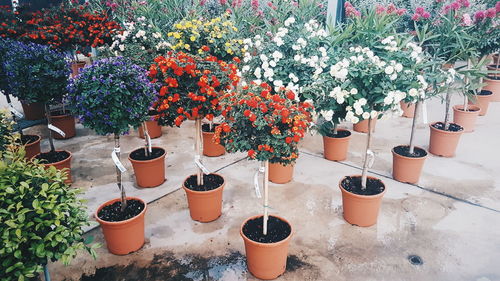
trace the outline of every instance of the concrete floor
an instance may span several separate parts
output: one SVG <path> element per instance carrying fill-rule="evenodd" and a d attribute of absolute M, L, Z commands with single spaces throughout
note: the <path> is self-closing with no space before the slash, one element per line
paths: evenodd
<path fill-rule="evenodd" d="M 498 148 L 500 133 L 500 103 L 492 103 L 487 116 L 479 118 L 475 133 L 463 134 L 455 158 L 428 157 L 418 186 L 400 183 L 391 179 L 392 159 L 391 148 L 400 144 L 407 144 L 412 120 L 401 117 L 377 122 L 372 149 L 377 157 L 371 172 L 384 181 L 387 188 L 377 225 L 366 228 L 356 227 L 345 222 L 342 217 L 341 195 L 337 184 L 343 176 L 358 174 L 366 139 L 364 134 L 354 133 L 347 162 L 338 163 L 322 159 L 322 141 L 320 135 L 308 136 L 302 144 L 300 157 L 296 165 L 294 179 L 291 183 L 283 185 L 270 184 L 270 203 L 273 213 L 287 218 L 296 230 L 290 246 L 287 272 L 278 280 L 468 280 L 487 281 L 500 280 L 500 153 Z M 140 251 L 126 256 L 115 256 L 108 253 L 105 246 L 98 250 L 99 259 L 93 260 L 87 253 L 81 253 L 71 266 L 66 267 L 58 263 L 49 265 L 54 280 L 257 280 L 246 271 L 243 242 L 239 234 L 240 224 L 249 216 L 261 213 L 262 203 L 256 198 L 253 186 L 253 176 L 258 166 L 257 162 L 245 160 L 243 154 L 226 155 L 221 157 L 204 159 L 206 166 L 213 171 L 218 170 L 226 179 L 222 216 L 215 222 L 204 224 L 192 221 L 189 216 L 185 194 L 179 187 L 185 177 L 195 172 L 193 162 L 193 123 L 188 121 L 182 128 L 163 128 L 164 136 L 152 142 L 167 149 L 167 181 L 157 188 L 140 189 L 135 186 L 131 166 L 126 157 L 128 153 L 142 144 L 135 131 L 122 139 L 122 161 L 128 169 L 124 177 L 129 195 L 136 195 L 150 202 L 146 220 L 146 243 Z M 57 148 L 70 150 L 73 154 L 73 186 L 85 189 L 84 197 L 89 199 L 89 213 L 106 200 L 118 196 L 113 165 L 110 156 L 113 146 L 113 138 L 97 136 L 91 131 L 78 125 L 76 138 L 56 142 Z M 428 102 L 428 121 L 440 121 L 444 110 L 438 100 Z M 428 125 L 420 124 L 418 129 L 417 144 L 427 149 L 429 134 Z M 409 255 L 418 255 L 423 261 L 423 265 L 412 265 L 408 259 Z M 98 227 L 86 234 L 95 236 L 96 241 L 103 242 L 103 237 Z M 46 134 L 43 126 L 26 130 Z M 43 139 L 42 150 L 49 148 L 47 140 Z"/>

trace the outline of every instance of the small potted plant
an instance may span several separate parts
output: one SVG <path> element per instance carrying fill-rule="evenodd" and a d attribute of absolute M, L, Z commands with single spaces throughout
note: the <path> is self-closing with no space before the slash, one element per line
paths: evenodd
<path fill-rule="evenodd" d="M 227 94 L 223 100 L 227 107 L 223 114 L 227 120 L 216 128 L 216 140 L 222 143 L 228 152 L 247 152 L 248 158 L 260 161 L 261 169 L 264 174 L 263 180 L 264 192 L 264 214 L 249 218 L 242 224 L 240 232 L 245 244 L 248 270 L 256 277 L 262 279 L 275 279 L 285 271 L 289 244 L 293 232 L 291 224 L 286 220 L 276 215 L 269 215 L 268 183 L 270 171 L 270 162 L 289 164 L 295 161 L 298 155 L 297 143 L 302 139 L 309 125 L 312 106 L 307 103 L 296 103 L 294 94 L 291 90 L 280 89 L 273 94 L 273 90 L 271 86 L 263 82 L 259 85 L 252 82 L 249 86 L 244 86 L 240 93 Z"/>
<path fill-rule="evenodd" d="M 146 210 L 146 204 L 142 199 L 134 197 L 127 197 L 122 182 L 122 174 L 125 170 L 120 161 L 120 135 L 128 133 L 130 126 L 138 128 L 147 118 L 147 113 L 155 98 L 154 90 L 147 78 L 146 71 L 121 57 L 102 59 L 87 67 L 68 85 L 69 101 L 84 126 L 95 130 L 96 134 L 103 135 L 113 134 L 115 145 L 111 155 L 116 167 L 117 185 L 121 192 L 121 197 L 102 203 L 95 213 L 95 218 L 101 225 L 106 241 L 108 249 L 113 254 L 124 255 L 137 250 L 144 244 L 144 217 Z M 164 163 L 165 150 L 156 147 L 152 154 L 159 159 L 159 162 Z M 146 175 L 146 177 L 160 177 L 164 182 L 164 168 L 152 171 L 157 174 Z M 141 156 L 145 154 L 144 149 L 140 148 L 141 152 Z M 155 154 L 156 150 L 160 151 L 159 156 Z M 136 178 L 139 176 L 136 169 Z"/>
<path fill-rule="evenodd" d="M 201 122 L 203 118 L 211 120 L 221 112 L 222 108 L 219 102 L 221 95 L 232 86 L 236 86 L 239 80 L 236 74 L 236 66 L 222 61 L 213 56 L 203 58 L 180 52 L 170 52 L 165 56 L 157 57 L 149 70 L 149 77 L 157 87 L 158 99 L 154 106 L 158 114 L 158 121 L 160 125 L 175 126 L 179 127 L 186 119 L 195 119 L 195 157 L 194 162 L 199 172 L 186 178 L 183 183 L 183 189 L 186 191 L 191 218 L 201 222 L 209 222 L 218 218 L 221 214 L 223 188 L 225 184 L 225 180 L 221 175 L 208 173 L 201 161 Z"/>
<path fill-rule="evenodd" d="M 0 148 L 0 195 L 1 199 L 0 204 L 0 232 L 3 233 L 0 239 L 1 248 L 0 255 L 2 266 L 0 272 L 0 279 L 8 281 L 38 279 L 38 275 L 43 271 L 45 275 L 45 280 L 50 280 L 47 263 L 59 261 L 68 265 L 80 250 L 87 250 L 95 259 L 96 255 L 95 249 L 100 244 L 92 244 L 92 236 L 84 238 L 84 227 L 90 225 L 84 202 L 78 196 L 80 189 L 70 188 L 65 182 L 65 173 L 53 168 L 45 169 L 35 162 L 29 161 L 23 157 L 22 149 L 12 142 L 3 152 Z"/>
<path fill-rule="evenodd" d="M 71 152 L 67 151 L 59 151 L 55 149 L 53 138 L 53 131 L 57 132 L 63 135 L 66 133 L 53 124 L 50 108 L 50 103 L 61 102 L 66 92 L 66 87 L 68 82 L 69 70 L 65 55 L 48 47 L 32 43 L 25 44 L 20 42 L 16 42 L 7 53 L 7 60 L 4 64 L 8 79 L 10 92 L 21 100 L 32 102 L 38 102 L 44 105 L 48 124 L 50 151 L 38 154 L 35 157 L 40 160 L 47 166 L 54 166 L 58 169 L 68 169 L 68 177 L 67 182 L 71 184 Z M 72 119 L 72 125 L 74 129 L 74 119 Z"/>

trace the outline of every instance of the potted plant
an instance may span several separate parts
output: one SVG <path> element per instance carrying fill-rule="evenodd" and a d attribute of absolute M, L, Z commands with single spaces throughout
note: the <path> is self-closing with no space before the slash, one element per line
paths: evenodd
<path fill-rule="evenodd" d="M 223 189 L 226 181 L 221 175 L 209 173 L 202 163 L 201 158 L 201 122 L 203 118 L 211 120 L 221 112 L 222 108 L 219 102 L 221 95 L 232 86 L 236 86 L 239 80 L 236 74 L 236 66 L 222 61 L 213 56 L 203 58 L 180 52 L 168 52 L 166 56 L 157 57 L 149 70 L 149 77 L 156 86 L 159 97 L 154 107 L 158 114 L 158 121 L 160 125 L 175 126 L 179 127 L 187 119 L 195 119 L 195 157 L 194 162 L 197 167 L 197 173 L 186 178 L 183 183 L 183 189 L 186 191 L 191 218 L 201 222 L 209 222 L 218 218 L 221 214 Z"/>
<path fill-rule="evenodd" d="M 121 192 L 121 197 L 102 203 L 95 213 L 95 218 L 101 225 L 106 241 L 108 249 L 113 254 L 124 255 L 137 250 L 144 244 L 144 216 L 147 208 L 146 204 L 142 199 L 134 197 L 127 197 L 122 182 L 122 174 L 125 170 L 120 161 L 120 135 L 128 132 L 130 126 L 139 127 L 147 118 L 147 112 L 155 98 L 154 90 L 147 78 L 145 70 L 120 57 L 99 60 L 90 66 L 83 69 L 81 73 L 68 84 L 69 101 L 84 126 L 94 129 L 97 134 L 102 135 L 113 134 L 115 145 L 111 155 L 116 167 L 117 185 Z M 165 150 L 156 147 L 152 154 L 164 164 Z M 164 182 L 164 169 L 153 169 L 154 174 L 144 176 L 154 178 L 158 177 Z M 139 154 L 144 155 L 145 151 L 141 148 Z M 136 178 L 143 177 L 138 174 L 136 169 Z M 158 156 L 155 151 L 161 151 Z"/>
<path fill-rule="evenodd" d="M 38 163 L 29 161 L 23 157 L 22 149 L 11 142 L 4 151 L 0 150 L 0 195 L 0 221 L 1 243 L 0 259 L 2 263 L 0 271 L 0 279 L 8 281 L 38 279 L 38 275 L 44 270 L 45 280 L 51 280 L 46 263 L 60 261 L 68 265 L 80 250 L 87 250 L 95 259 L 96 255 L 95 249 L 100 244 L 91 244 L 92 237 L 84 238 L 84 227 L 90 225 L 83 201 L 76 196 L 81 192 L 79 189 L 71 188 L 65 183 L 65 173 L 54 168 L 44 169 Z"/>
<path fill-rule="evenodd" d="M 25 44 L 20 42 L 16 42 L 7 53 L 7 60 L 4 64 L 8 79 L 10 92 L 14 94 L 18 99 L 30 102 L 38 102 L 44 105 L 48 124 L 50 151 L 38 154 L 35 157 L 43 162 L 47 166 L 54 166 L 59 169 L 68 168 L 68 177 L 67 182 L 71 184 L 71 160 L 72 156 L 69 151 L 59 151 L 55 149 L 53 138 L 53 130 L 63 135 L 65 134 L 61 129 L 52 124 L 52 120 L 50 108 L 50 104 L 56 102 L 61 102 L 63 97 L 66 93 L 66 87 L 68 82 L 69 70 L 64 54 L 51 49 L 50 47 L 31 43 Z M 74 127 L 74 119 L 72 124 Z"/>
<path fill-rule="evenodd" d="M 270 170 L 270 162 L 286 164 L 291 164 L 296 160 L 298 151 L 297 143 L 303 138 L 309 124 L 312 106 L 307 103 L 297 103 L 293 92 L 283 88 L 273 93 L 272 87 L 263 81 L 259 86 L 253 82 L 238 93 L 227 94 L 223 99 L 228 108 L 223 113 L 227 120 L 216 128 L 216 140 L 224 145 L 228 152 L 246 152 L 249 158 L 260 161 L 261 167 L 260 171 L 264 173 L 263 183 L 264 189 L 264 214 L 249 218 L 242 224 L 240 232 L 245 244 L 248 270 L 256 277 L 262 279 L 275 279 L 285 271 L 289 244 L 293 231 L 289 222 L 279 216 L 267 214 L 269 210 L 268 185 Z"/>

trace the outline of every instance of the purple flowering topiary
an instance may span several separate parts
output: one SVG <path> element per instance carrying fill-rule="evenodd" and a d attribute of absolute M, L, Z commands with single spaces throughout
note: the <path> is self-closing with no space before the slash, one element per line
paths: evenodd
<path fill-rule="evenodd" d="M 74 113 L 78 115 L 84 126 L 94 129 L 100 135 L 113 134 L 117 135 L 127 133 L 130 126 L 137 128 L 145 121 L 149 119 L 148 110 L 157 97 L 152 84 L 148 80 L 145 70 L 122 57 L 102 59 L 83 69 L 80 74 L 71 80 L 68 86 L 68 100 L 72 107 Z"/>

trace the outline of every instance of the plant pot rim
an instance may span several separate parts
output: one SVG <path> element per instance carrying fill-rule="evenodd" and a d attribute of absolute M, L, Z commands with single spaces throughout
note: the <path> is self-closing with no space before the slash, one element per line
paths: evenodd
<path fill-rule="evenodd" d="M 342 193 L 347 193 L 351 196 L 357 198 L 367 200 L 376 199 L 374 198 L 382 197 L 386 192 L 387 188 L 384 182 L 380 179 L 376 177 L 371 176 L 367 176 L 367 178 L 379 180 L 384 186 L 384 190 L 380 193 L 373 195 L 361 195 L 345 190 L 342 186 L 342 182 L 348 177 L 362 177 L 362 175 L 357 174 L 355 175 L 344 176 L 339 182 L 339 188 L 341 189 Z"/>
<path fill-rule="evenodd" d="M 465 111 L 463 108 L 463 105 L 460 104 L 458 105 L 453 106 L 454 111 L 458 111 L 466 114 L 470 114 L 472 115 L 478 113 L 482 109 L 479 106 L 475 105 L 470 105 L 468 106 L 469 110 Z M 475 110 L 470 110 L 470 109 L 474 109 Z"/>
<path fill-rule="evenodd" d="M 490 76 L 486 76 L 484 79 L 485 83 L 487 81 L 491 83 L 491 82 L 496 83 L 500 83 L 500 78 L 499 76 L 496 80 L 495 77 Z"/>
<path fill-rule="evenodd" d="M 71 64 L 86 64 L 86 61 L 78 61 L 80 60 L 71 62 Z"/>
<path fill-rule="evenodd" d="M 220 188 L 221 189 L 225 187 L 226 182 L 225 178 L 221 175 L 217 173 L 212 173 L 210 174 L 216 175 L 222 178 L 223 179 L 223 183 L 218 187 L 214 189 L 206 191 L 197 191 L 190 189 L 185 186 L 185 184 L 188 178 L 190 178 L 191 176 L 195 176 L 198 174 L 193 174 L 188 176 L 183 180 L 182 184 L 182 188 L 187 192 L 194 194 L 202 194 L 204 195 L 218 192 Z"/>
<path fill-rule="evenodd" d="M 243 232 L 243 228 L 246 223 L 250 220 L 261 217 L 263 217 L 263 215 L 255 215 L 248 218 L 241 224 L 240 229 L 240 234 L 242 238 L 252 244 L 257 245 L 260 247 L 264 247 L 268 248 L 275 247 L 279 245 L 283 244 L 289 241 L 294 234 L 294 229 L 290 222 L 282 217 L 274 214 L 269 214 L 269 216 L 272 216 L 277 218 L 286 223 L 290 226 L 290 234 L 284 239 L 277 242 L 271 243 L 263 243 L 254 241 L 247 237 Z"/>
<path fill-rule="evenodd" d="M 70 160 L 72 159 L 72 153 L 70 151 L 64 150 L 55 150 L 55 152 L 66 152 L 70 155 L 68 157 L 60 161 L 52 163 L 40 163 L 41 165 L 48 166 L 54 166 Z M 39 155 L 43 153 L 48 153 L 46 152 L 40 152 L 32 157 L 32 159 L 34 159 Z"/>
<path fill-rule="evenodd" d="M 157 157 L 153 159 L 145 160 L 136 160 L 132 158 L 131 157 L 130 155 L 134 152 L 139 150 L 144 149 L 144 147 L 138 148 L 129 153 L 128 157 L 129 161 L 139 163 L 146 163 L 153 162 L 161 158 L 164 158 L 166 155 L 166 151 L 164 148 L 156 146 L 152 146 L 152 150 L 154 148 L 162 149 L 163 151 L 162 155 Z"/>
<path fill-rule="evenodd" d="M 25 146 L 30 146 L 34 145 L 39 142 L 41 141 L 41 136 L 39 135 L 33 134 L 35 135 L 27 134 L 22 135 L 25 136 L 36 136 L 37 138 L 38 139 L 30 143 L 25 144 Z M 22 141 L 22 137 L 21 135 L 21 139 Z M 21 143 L 22 145 L 22 142 Z"/>
<path fill-rule="evenodd" d="M 66 109 L 65 111 L 64 109 L 64 113 L 68 113 L 69 114 L 56 115 L 52 115 L 53 111 L 54 112 L 63 111 L 61 110 L 51 110 L 51 119 L 60 119 L 68 117 L 73 117 L 73 116 L 70 111 Z"/>
<path fill-rule="evenodd" d="M 478 97 L 488 97 L 494 94 L 493 93 L 493 92 L 489 90 L 481 90 L 480 93 L 476 93 L 475 96 Z M 484 92 L 486 94 L 481 94 Z"/>
<path fill-rule="evenodd" d="M 396 151 L 395 153 L 395 148 L 397 147 L 401 147 L 410 146 L 408 145 L 398 145 L 394 147 L 393 147 L 391 151 L 392 151 L 393 155 L 397 155 L 397 156 L 402 158 L 411 160 L 420 159 L 424 159 L 428 157 L 429 152 L 423 148 L 418 146 L 415 146 L 415 148 L 418 148 L 424 150 L 426 153 L 426 155 L 418 157 L 410 157 L 399 154 Z M 384 185 L 385 187 L 385 184 Z"/>
<path fill-rule="evenodd" d="M 349 132 L 349 135 L 344 137 L 332 137 L 325 135 L 321 135 L 324 137 L 330 139 L 337 139 L 341 140 L 342 139 L 346 139 L 351 138 L 352 134 L 352 132 L 350 130 L 342 128 L 338 128 L 337 131 L 345 131 Z"/>
<path fill-rule="evenodd" d="M 436 128 L 432 125 L 434 125 L 438 123 L 444 123 L 440 121 L 436 122 L 434 122 L 429 124 L 429 128 L 430 126 L 431 130 L 434 130 L 442 133 L 453 134 L 460 134 L 464 132 L 464 130 L 462 126 L 453 122 L 448 123 L 450 124 L 453 124 L 461 127 L 463 129 L 459 131 L 448 131 Z"/>
<path fill-rule="evenodd" d="M 94 213 L 94 217 L 100 224 L 109 225 L 121 225 L 126 224 L 134 220 L 142 215 L 146 212 L 147 208 L 147 203 L 142 199 L 137 197 L 131 196 L 127 196 L 125 200 L 137 200 L 143 203 L 144 205 L 144 209 L 137 215 L 129 219 L 121 221 L 115 222 L 111 222 L 100 219 L 98 216 L 99 211 L 106 206 L 110 205 L 116 202 L 121 200 L 121 198 L 116 198 L 109 200 L 105 202 L 100 205 L 99 206 Z"/>

